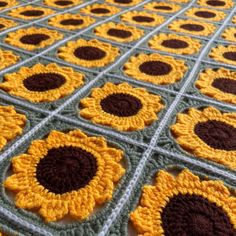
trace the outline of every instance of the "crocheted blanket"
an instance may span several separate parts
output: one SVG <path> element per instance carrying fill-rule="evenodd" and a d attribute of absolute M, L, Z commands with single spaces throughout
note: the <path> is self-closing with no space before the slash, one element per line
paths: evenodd
<path fill-rule="evenodd" d="M 236 236 L 236 59 L 236 1 L 230 0 L 87 0 L 0 0 L 0 223 L 0 235 L 44 236 L 136 236 Z"/>

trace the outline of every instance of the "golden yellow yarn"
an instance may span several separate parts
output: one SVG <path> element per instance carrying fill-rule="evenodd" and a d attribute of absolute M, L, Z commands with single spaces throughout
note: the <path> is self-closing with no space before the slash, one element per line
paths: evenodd
<path fill-rule="evenodd" d="M 7 178 L 4 184 L 6 188 L 17 193 L 15 199 L 15 203 L 17 207 L 27 209 L 37 209 L 40 215 L 47 221 L 57 221 L 68 215 L 78 220 L 87 219 L 93 211 L 95 207 L 111 200 L 116 182 L 118 182 L 123 175 L 125 171 L 119 162 L 120 162 L 123 156 L 123 152 L 121 150 L 109 147 L 106 141 L 103 137 L 91 137 L 79 130 L 74 130 L 67 133 L 63 133 L 55 130 L 50 132 L 49 136 L 43 140 L 36 140 L 32 142 L 26 154 L 22 154 L 13 158 L 12 163 L 14 174 Z M 47 190 L 38 182 L 35 174 L 36 172 L 39 161 L 44 158 L 44 157 L 50 149 L 61 147 L 78 147 L 92 154 L 96 160 L 98 168 L 95 175 L 85 187 L 61 194 L 56 194 Z"/>
<path fill-rule="evenodd" d="M 0 138 L 0 150 L 10 141 L 17 137 L 18 135 L 22 134 L 24 128 L 26 124 L 26 116 L 22 114 L 17 113 L 14 107 L 12 106 L 0 106 L 0 131 L 1 129 Z"/>
<path fill-rule="evenodd" d="M 154 13 L 151 13 L 143 11 L 130 11 L 121 15 L 121 20 L 123 21 L 137 25 L 147 26 L 152 27 L 159 25 L 163 23 L 165 19 L 163 16 L 160 16 Z M 142 21 L 144 22 L 137 21 L 133 18 L 137 17 L 141 17 L 140 16 L 142 17 L 154 19 L 150 22 L 148 22 Z"/>
<path fill-rule="evenodd" d="M 223 20 L 226 16 L 226 15 L 223 11 L 213 10 L 215 9 L 204 8 L 200 8 L 192 7 L 194 8 L 191 8 L 184 14 L 188 17 L 196 18 L 198 19 L 212 21 L 219 21 Z M 200 11 L 207 12 L 215 14 L 215 16 L 210 18 L 207 18 L 196 15 L 197 12 L 202 12 Z"/>
<path fill-rule="evenodd" d="M 138 39 L 143 36 L 144 32 L 144 31 L 135 27 L 123 24 L 111 22 L 109 22 L 97 27 L 96 27 L 94 31 L 97 36 L 123 43 L 126 42 L 130 42 Z M 118 37 L 108 34 L 109 30 L 110 30 L 113 29 L 124 31 L 127 31 L 131 33 L 132 34 L 128 37 Z"/>
<path fill-rule="evenodd" d="M 83 2 L 80 0 L 70 0 L 70 2 L 69 0 L 70 4 L 64 5 L 58 5 L 56 2 L 59 0 L 44 0 L 44 4 L 45 4 L 52 7 L 61 8 L 66 8 L 75 6 L 80 4 L 81 3 Z"/>
<path fill-rule="evenodd" d="M 135 79 L 139 80 L 156 84 L 161 84 L 161 85 L 174 83 L 177 81 L 181 80 L 184 76 L 185 72 L 187 71 L 187 67 L 184 62 L 183 60 L 178 60 L 173 57 L 169 56 L 165 56 L 160 54 L 139 54 L 136 56 L 132 56 L 129 60 L 129 61 L 124 64 L 124 66 L 123 70 L 126 75 L 130 76 Z M 144 73 L 140 70 L 140 66 L 144 63 L 151 61 L 158 61 L 169 64 L 171 66 L 171 70 L 168 74 L 162 75 L 149 75 L 145 73 Z"/>
<path fill-rule="evenodd" d="M 0 88 L 12 95 L 21 97 L 28 100 L 32 102 L 49 102 L 57 100 L 66 96 L 74 92 L 74 90 L 80 87 L 84 83 L 83 80 L 84 77 L 82 73 L 76 72 L 70 67 L 61 67 L 54 63 L 49 64 L 45 66 L 39 63 L 31 67 L 21 67 L 19 71 L 9 74 L 4 75 L 4 82 L 0 84 Z M 29 77 L 35 75 L 44 73 L 54 73 L 61 75 L 65 78 L 66 82 L 58 88 L 54 89 L 47 90 L 42 92 L 28 90 L 24 85 L 23 81 Z"/>
<path fill-rule="evenodd" d="M 7 9 L 5 8 L 10 8 L 19 4 L 20 3 L 15 0 L 2 0 L 0 1 L 8 4 L 5 6 L 0 6 L 0 10 Z"/>
<path fill-rule="evenodd" d="M 213 6 L 207 3 L 209 1 L 207 0 L 198 0 L 198 4 L 201 6 L 205 6 L 214 8 L 223 9 L 227 9 L 232 8 L 234 4 L 232 0 L 220 0 L 222 1 L 226 4 L 222 6 Z"/>
<path fill-rule="evenodd" d="M 157 114 L 164 106 L 161 101 L 161 97 L 157 95 L 151 94 L 144 88 L 135 88 L 127 83 L 122 83 L 118 85 L 108 82 L 101 88 L 94 88 L 90 96 L 81 100 L 80 103 L 82 107 L 80 111 L 80 115 L 85 118 L 90 120 L 94 123 L 105 125 L 116 129 L 122 131 L 131 131 L 143 129 L 158 119 Z M 142 107 L 136 115 L 128 116 L 117 116 L 104 111 L 100 104 L 102 100 L 110 95 L 118 93 L 127 94 L 132 96 L 141 101 Z"/>
<path fill-rule="evenodd" d="M 149 42 L 149 47 L 156 50 L 159 50 L 168 52 L 178 54 L 188 55 L 198 53 L 201 47 L 201 44 L 199 40 L 191 38 L 192 37 L 178 35 L 176 34 L 172 34 L 160 33 L 159 35 L 155 35 Z M 189 45 L 185 48 L 174 48 L 163 46 L 162 43 L 168 40 L 180 40 L 185 42 Z"/>
<path fill-rule="evenodd" d="M 225 40 L 229 41 L 236 42 L 236 36 L 235 38 L 236 32 L 236 28 L 232 27 L 228 27 L 230 28 L 226 28 L 224 32 L 223 31 L 222 36 Z"/>
<path fill-rule="evenodd" d="M 225 52 L 226 53 L 231 52 L 236 54 L 236 46 L 232 45 L 226 46 L 220 45 L 216 47 L 211 49 L 211 51 L 209 55 L 209 57 L 213 58 L 216 61 L 228 64 L 235 65 L 236 65 L 236 60 L 232 59 L 234 60 L 228 59 L 223 56 Z"/>
<path fill-rule="evenodd" d="M 52 14 L 56 11 L 54 11 L 48 8 L 45 8 L 36 6 L 26 5 L 28 6 L 20 7 L 16 8 L 12 10 L 8 13 L 8 15 L 13 17 L 22 19 L 27 20 L 35 19 L 37 18 L 41 18 Z M 22 12 L 29 11 L 34 11 L 32 10 L 38 11 L 42 11 L 43 13 L 42 15 L 38 16 L 28 16 L 21 14 Z"/>
<path fill-rule="evenodd" d="M 73 30 L 85 28 L 89 26 L 95 22 L 95 19 L 92 18 L 88 16 L 83 16 L 79 14 L 71 14 L 67 13 L 65 14 L 61 14 L 54 17 L 50 18 L 48 24 L 55 27 L 67 30 Z M 61 24 L 61 22 L 67 20 L 72 20 L 70 19 L 77 20 L 82 20 L 83 22 L 82 24 L 76 25 L 65 25 Z"/>
<path fill-rule="evenodd" d="M 9 28 L 11 28 L 17 25 L 17 23 L 12 20 L 7 19 L 3 18 L 0 18 L 0 24 L 4 26 L 0 28 L 0 31 L 3 31 Z"/>
<path fill-rule="evenodd" d="M 236 128 L 236 113 L 223 113 L 217 109 L 213 107 L 208 107 L 201 111 L 194 108 L 190 108 L 187 113 L 181 113 L 177 115 L 177 119 L 176 124 L 171 126 L 171 130 L 178 144 L 184 149 L 192 154 L 197 158 L 201 158 L 216 162 L 227 166 L 234 169 L 236 168 L 236 151 L 230 151 L 213 148 L 207 144 L 194 133 L 195 125 L 200 122 L 204 122 L 214 120 L 218 121 L 223 122 Z"/>
<path fill-rule="evenodd" d="M 12 51 L 5 51 L 1 49 L 0 50 L 0 70 L 10 66 L 16 63 L 20 58 L 17 54 L 16 56 Z"/>
<path fill-rule="evenodd" d="M 199 78 L 196 82 L 196 86 L 200 91 L 202 93 L 217 100 L 234 104 L 236 104 L 236 95 L 231 93 L 228 93 L 224 92 L 217 88 L 213 86 L 212 85 L 215 79 L 222 78 L 236 81 L 236 72 L 228 70 L 224 68 L 220 68 L 216 70 L 211 69 L 207 69 L 200 73 Z"/>
<path fill-rule="evenodd" d="M 213 24 L 208 23 L 200 21 L 188 19 L 180 19 L 172 22 L 168 27 L 169 29 L 174 31 L 176 32 L 180 32 L 188 34 L 203 36 L 208 36 L 214 33 L 214 32 L 216 28 Z M 204 27 L 205 28 L 201 31 L 191 31 L 181 28 L 182 27 L 180 26 L 185 24 L 189 24 L 200 25 Z"/>
<path fill-rule="evenodd" d="M 157 12 L 169 13 L 173 13 L 178 11 L 182 8 L 180 6 L 172 3 L 162 2 L 151 2 L 149 3 L 148 3 L 144 5 L 144 9 L 145 9 Z M 170 9 L 160 8 L 155 8 L 158 7 L 167 7 Z"/>
<path fill-rule="evenodd" d="M 85 14 L 89 14 L 95 16 L 101 16 L 101 17 L 105 16 L 109 16 L 117 14 L 119 11 L 120 13 L 120 9 L 114 6 L 112 6 L 105 4 L 91 4 L 93 5 L 89 5 L 84 8 L 81 9 L 80 12 Z M 105 9 L 109 11 L 110 12 L 98 13 L 91 12 L 95 9 Z"/>
<path fill-rule="evenodd" d="M 161 215 L 163 210 L 171 198 L 179 194 L 187 195 L 187 194 L 200 196 L 222 208 L 229 218 L 235 229 L 236 225 L 236 210 L 235 206 L 236 202 L 236 198 L 230 195 L 230 191 L 224 185 L 222 181 L 216 180 L 202 180 L 197 176 L 193 174 L 187 169 L 185 169 L 179 174 L 175 177 L 166 171 L 162 170 L 158 172 L 154 186 L 148 185 L 144 186 L 142 196 L 138 207 L 130 214 L 130 218 L 139 236 L 163 236 L 165 235 L 162 223 Z"/>
<path fill-rule="evenodd" d="M 66 44 L 66 46 L 60 47 L 58 53 L 58 57 L 68 62 L 82 66 L 87 67 L 102 67 L 113 62 L 118 57 L 119 53 L 119 48 L 115 47 L 108 43 L 103 42 L 95 39 L 89 40 L 80 39 L 76 41 L 71 41 Z M 105 52 L 105 56 L 103 58 L 95 60 L 87 60 L 79 58 L 74 55 L 74 52 L 77 48 L 82 47 L 87 47 L 85 46 L 93 47 L 97 48 Z"/>
<path fill-rule="evenodd" d="M 63 38 L 63 34 L 58 32 L 55 30 L 50 30 L 46 28 L 40 28 L 30 27 L 32 28 L 27 28 L 16 30 L 18 31 L 8 33 L 7 37 L 4 39 L 5 43 L 7 43 L 13 46 L 21 48 L 28 50 L 33 50 L 43 48 L 47 46 L 52 45 L 54 42 Z M 21 42 L 21 38 L 27 35 L 32 35 L 34 34 L 43 34 L 49 36 L 49 38 L 45 40 L 43 40 L 38 44 L 29 44 Z"/>
<path fill-rule="evenodd" d="M 131 2 L 129 3 L 125 3 L 121 1 L 117 0 L 106 0 L 107 3 L 114 4 L 121 6 L 133 6 L 138 4 L 143 0 L 131 0 Z"/>

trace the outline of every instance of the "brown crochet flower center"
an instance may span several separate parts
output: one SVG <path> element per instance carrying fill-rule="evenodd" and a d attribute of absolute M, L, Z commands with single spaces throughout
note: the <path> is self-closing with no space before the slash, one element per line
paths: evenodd
<path fill-rule="evenodd" d="M 197 136 L 208 145 L 213 148 L 222 150 L 231 151 L 235 151 L 236 149 L 236 128 L 224 122 L 215 120 L 211 120 L 204 122 L 200 122 L 195 125 L 194 131 Z"/>
<path fill-rule="evenodd" d="M 236 232 L 233 227 L 227 215 L 222 208 L 202 197 L 197 195 L 182 194 L 178 194 L 170 199 L 167 204 L 164 208 L 161 214 L 162 224 L 164 231 L 164 236 L 216 236 L 235 236 Z"/>
<path fill-rule="evenodd" d="M 30 34 L 28 35 L 24 35 L 24 36 L 20 38 L 20 42 L 24 44 L 37 45 L 41 43 L 41 42 L 49 39 L 51 37 L 45 34 Z"/>
<path fill-rule="evenodd" d="M 65 6 L 73 4 L 73 2 L 71 1 L 56 1 L 55 4 L 61 6 Z"/>
<path fill-rule="evenodd" d="M 217 15 L 215 13 L 207 11 L 198 11 L 194 13 L 196 16 L 204 18 L 213 18 Z"/>
<path fill-rule="evenodd" d="M 148 23 L 155 21 L 154 20 L 154 18 L 145 16 L 136 16 L 132 17 L 133 20 L 140 23 L 144 22 L 145 24 L 145 22 Z"/>
<path fill-rule="evenodd" d="M 196 31 L 197 32 L 205 30 L 203 29 L 205 28 L 201 25 L 195 24 L 184 24 L 179 27 L 188 31 Z"/>
<path fill-rule="evenodd" d="M 81 46 L 83 47 L 79 47 L 74 51 L 74 55 L 78 58 L 80 59 L 92 61 L 93 60 L 98 60 L 104 58 L 106 56 L 106 52 L 102 50 L 99 48 L 91 46 Z"/>
<path fill-rule="evenodd" d="M 27 77 L 23 82 L 24 86 L 30 91 L 43 92 L 61 87 L 66 81 L 65 77 L 62 75 L 55 73 L 40 73 Z"/>
<path fill-rule="evenodd" d="M 118 29 L 109 29 L 107 33 L 108 35 L 113 36 L 119 38 L 124 38 L 122 39 L 128 38 L 133 35 L 132 34 L 130 31 Z"/>
<path fill-rule="evenodd" d="M 27 10 L 20 13 L 22 15 L 31 17 L 32 16 L 40 16 L 44 14 L 44 12 L 40 10 Z"/>
<path fill-rule="evenodd" d="M 170 48 L 177 49 L 187 48 L 189 46 L 188 43 L 182 40 L 176 39 L 170 39 L 168 40 L 164 40 L 161 44 L 162 46 Z"/>
<path fill-rule="evenodd" d="M 78 147 L 67 146 L 63 147 L 55 148 L 50 149 L 46 155 L 41 159 L 36 168 L 36 177 L 39 183 L 51 192 L 57 194 L 61 194 L 82 188 L 86 186 L 94 177 L 97 171 L 97 162 L 95 157 L 91 153 L 84 150 Z"/>
<path fill-rule="evenodd" d="M 229 60 L 236 61 L 236 52 L 225 52 L 224 54 L 223 52 L 223 57 Z"/>
<path fill-rule="evenodd" d="M 109 10 L 105 8 L 93 8 L 95 9 L 91 9 L 91 12 L 95 14 L 105 14 L 110 13 L 110 10 Z"/>
<path fill-rule="evenodd" d="M 68 25 L 77 26 L 83 24 L 84 21 L 81 19 L 65 19 L 67 20 L 63 20 L 59 23 L 63 25 Z"/>
<path fill-rule="evenodd" d="M 217 78 L 216 80 L 215 78 L 212 84 L 212 86 L 226 93 L 230 93 L 236 95 L 236 80 L 229 79 L 225 78 Z"/>
<path fill-rule="evenodd" d="M 210 0 L 206 2 L 208 5 L 213 6 L 224 6 L 225 4 L 225 2 L 217 0 Z"/>
<path fill-rule="evenodd" d="M 137 98 L 129 94 L 121 93 L 115 93 L 110 95 L 109 95 L 105 98 L 101 100 L 100 104 L 103 110 L 108 113 L 116 116 L 123 117 L 127 117 L 136 115 L 142 107 L 142 105 L 141 101 Z"/>
<path fill-rule="evenodd" d="M 165 75 L 170 73 L 172 69 L 171 65 L 170 65 L 167 63 L 160 61 L 149 61 L 142 63 L 139 67 L 140 71 L 146 74 L 154 76 L 158 76 Z"/>

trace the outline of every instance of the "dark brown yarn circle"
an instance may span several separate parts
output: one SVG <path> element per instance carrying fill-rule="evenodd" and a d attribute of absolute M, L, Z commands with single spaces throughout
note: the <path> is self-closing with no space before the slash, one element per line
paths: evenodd
<path fill-rule="evenodd" d="M 20 13 L 20 14 L 25 16 L 29 16 L 29 17 L 33 16 L 37 17 L 35 16 L 40 16 L 44 14 L 44 11 L 38 10 L 27 10 Z"/>
<path fill-rule="evenodd" d="M 5 26 L 6 25 L 0 24 L 0 29 L 4 28 Z"/>
<path fill-rule="evenodd" d="M 223 57 L 229 60 L 236 61 L 236 52 L 225 52 L 224 54 L 223 52 Z"/>
<path fill-rule="evenodd" d="M 81 46 L 83 47 L 79 47 L 74 51 L 74 55 L 78 58 L 80 59 L 92 61 L 93 60 L 98 60 L 104 58 L 106 56 L 106 52 L 102 50 L 99 48 L 91 46 Z"/>
<path fill-rule="evenodd" d="M 170 48 L 177 49 L 187 48 L 189 45 L 188 43 L 182 40 L 176 39 L 170 39 L 168 40 L 164 40 L 161 44 L 162 46 Z"/>
<path fill-rule="evenodd" d="M 197 136 L 208 145 L 213 148 L 222 150 L 231 151 L 235 151 L 236 149 L 236 130 L 233 126 L 221 121 L 214 120 L 210 120 L 205 122 L 200 122 L 195 125 L 194 131 Z"/>
<path fill-rule="evenodd" d="M 226 93 L 230 93 L 236 95 L 236 80 L 229 79 L 225 78 L 218 78 L 214 79 L 214 80 L 212 84 L 212 86 Z"/>
<path fill-rule="evenodd" d="M 145 22 L 149 23 L 154 21 L 154 18 L 145 16 L 135 16 L 131 18 L 133 19 L 133 20 L 137 22 L 141 22 L 139 23 Z"/>
<path fill-rule="evenodd" d="M 136 115 L 142 107 L 142 105 L 141 101 L 137 98 L 129 94 L 121 93 L 115 93 L 110 95 L 109 95 L 105 98 L 101 100 L 100 104 L 103 110 L 108 113 L 116 116 L 123 117 L 127 117 Z"/>
<path fill-rule="evenodd" d="M 54 4 L 61 6 L 65 6 L 73 4 L 73 2 L 72 1 L 68 1 L 64 0 L 65 1 L 62 0 L 60 1 L 53 2 L 56 3 Z"/>
<path fill-rule="evenodd" d="M 44 34 L 30 34 L 28 35 L 24 35 L 24 36 L 20 38 L 20 42 L 24 44 L 37 45 L 41 43 L 41 42 L 49 39 L 50 37 L 48 35 Z"/>
<path fill-rule="evenodd" d="M 171 198 L 163 209 L 161 213 L 162 228 L 164 229 L 164 235 L 167 236 L 235 236 L 236 232 L 232 225 L 228 216 L 221 207 L 200 196 L 192 194 L 178 194 Z"/>
<path fill-rule="evenodd" d="M 42 92 L 58 88 L 62 86 L 66 81 L 65 77 L 59 74 L 55 73 L 40 73 L 27 77 L 23 82 L 24 85 L 28 90 L 33 91 Z"/>
<path fill-rule="evenodd" d="M 114 2 L 118 3 L 127 4 L 132 3 L 132 0 L 114 0 Z"/>
<path fill-rule="evenodd" d="M 110 10 L 105 8 L 93 8 L 95 9 L 91 9 L 91 12 L 95 14 L 105 14 L 110 13 Z"/>
<path fill-rule="evenodd" d="M 107 32 L 108 35 L 113 36 L 119 38 L 126 39 L 124 38 L 128 38 L 133 35 L 132 34 L 130 31 L 118 29 L 109 29 Z"/>
<path fill-rule="evenodd" d="M 61 194 L 77 190 L 86 186 L 93 178 L 96 174 L 97 170 L 97 162 L 95 157 L 90 153 L 78 147 L 66 146 L 65 147 L 53 148 L 49 150 L 46 156 L 41 159 L 37 166 L 36 171 L 36 177 L 39 183 L 43 186 L 48 190 L 56 194 Z"/>
<path fill-rule="evenodd" d="M 190 31 L 197 31 L 195 32 L 203 31 L 204 30 L 204 26 L 196 24 L 184 24 L 180 26 L 180 28 Z"/>
<path fill-rule="evenodd" d="M 81 19 L 67 19 L 63 20 L 59 23 L 63 25 L 68 25 L 77 26 L 82 24 L 85 22 Z"/>
<path fill-rule="evenodd" d="M 207 11 L 198 11 L 194 13 L 196 16 L 204 18 L 213 18 L 217 15 L 215 13 Z"/>
<path fill-rule="evenodd" d="M 148 74 L 146 75 L 158 76 L 165 75 L 170 73 L 172 69 L 171 65 L 168 64 L 164 62 L 160 61 L 148 61 L 143 63 L 139 66 L 139 70 L 143 73 Z"/>
<path fill-rule="evenodd" d="M 172 10 L 172 7 L 168 6 L 156 6 L 153 8 L 160 10 Z"/>
<path fill-rule="evenodd" d="M 225 2 L 217 0 L 210 0 L 206 2 L 208 5 L 213 6 L 224 6 L 225 4 Z"/>
<path fill-rule="evenodd" d="M 7 3 L 2 1 L 0 1 L 0 7 L 4 7 L 7 6 Z"/>

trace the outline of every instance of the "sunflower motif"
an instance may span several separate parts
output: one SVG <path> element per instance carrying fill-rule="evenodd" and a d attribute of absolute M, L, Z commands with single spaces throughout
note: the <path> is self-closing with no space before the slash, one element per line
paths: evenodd
<path fill-rule="evenodd" d="M 0 70 L 1 70 L 14 64 L 20 59 L 20 57 L 16 55 L 11 51 L 7 51 L 0 49 Z"/>
<path fill-rule="evenodd" d="M 126 13 L 121 15 L 121 20 L 126 22 L 138 25 L 145 26 L 153 27 L 159 25 L 163 23 L 165 19 L 164 18 L 163 16 L 158 16 L 158 15 L 154 13 L 150 13 L 143 11 L 130 11 Z"/>
<path fill-rule="evenodd" d="M 109 147 L 106 141 L 103 137 L 90 137 L 78 129 L 65 133 L 53 130 L 46 139 L 33 141 L 28 150 L 27 154 L 22 154 L 13 158 L 12 162 L 14 174 L 7 178 L 5 182 L 5 187 L 16 192 L 15 203 L 17 207 L 27 209 L 38 209 L 39 214 L 47 221 L 57 221 L 68 215 L 76 219 L 81 220 L 88 218 L 95 207 L 109 201 L 112 197 L 115 183 L 123 176 L 125 171 L 120 164 L 123 154 L 121 150 Z"/>
<path fill-rule="evenodd" d="M 0 138 L 0 150 L 10 141 L 14 139 L 17 136 L 21 134 L 26 124 L 26 116 L 21 114 L 17 113 L 14 107 L 12 106 L 0 106 L 0 121 L 1 119 L 0 126 L 0 131 L 1 129 Z"/>
<path fill-rule="evenodd" d="M 197 20 L 184 19 L 180 19 L 172 22 L 168 27 L 169 29 L 174 31 L 179 32 L 195 35 L 202 36 L 207 36 L 211 35 L 214 31 L 216 27 L 212 24 L 204 22 L 196 21 Z"/>
<path fill-rule="evenodd" d="M 159 84 L 163 85 L 173 83 L 183 78 L 187 68 L 183 60 L 178 60 L 170 56 L 166 56 L 158 54 L 140 54 L 136 56 L 132 56 L 128 62 L 126 62 L 123 69 L 125 74 L 135 79 L 152 83 Z"/>
<path fill-rule="evenodd" d="M 106 0 L 107 3 L 114 4 L 121 6 L 133 6 L 138 4 L 142 1 L 140 0 Z"/>
<path fill-rule="evenodd" d="M 53 44 L 54 42 L 63 38 L 63 34 L 59 33 L 58 32 L 54 30 L 50 30 L 46 28 L 40 28 L 30 27 L 32 28 L 28 28 L 20 29 L 15 32 L 10 32 L 7 36 L 4 41 L 7 43 L 16 47 L 22 48 L 28 50 L 33 50 L 43 48 Z"/>
<path fill-rule="evenodd" d="M 164 51 L 172 53 L 189 55 L 197 53 L 200 49 L 201 48 L 201 44 L 199 40 L 191 38 L 187 36 L 183 36 L 174 34 L 170 34 L 160 33 L 161 34 L 155 36 L 149 41 L 149 45 L 152 49 Z"/>
<path fill-rule="evenodd" d="M 209 57 L 210 57 L 219 62 L 225 63 L 227 64 L 236 65 L 236 46 L 230 45 L 231 46 L 226 46 L 220 45 L 215 48 L 212 49 L 209 55 Z"/>
<path fill-rule="evenodd" d="M 145 5 L 144 4 L 144 9 L 145 9 L 157 12 L 169 13 L 173 13 L 178 11 L 182 8 L 180 6 L 172 3 L 160 2 L 151 2 L 149 3 Z"/>
<path fill-rule="evenodd" d="M 97 36 L 123 43 L 126 42 L 130 42 L 139 39 L 144 34 L 143 30 L 137 28 L 132 26 L 128 26 L 123 24 L 119 24 L 111 22 L 110 22 L 97 27 L 96 27 L 94 31 Z"/>
<path fill-rule="evenodd" d="M 19 4 L 18 3 L 16 0 L 0 0 L 0 10 L 7 9 L 5 8 L 10 8 Z"/>
<path fill-rule="evenodd" d="M 220 68 L 218 69 L 208 69 L 201 72 L 199 78 L 196 82 L 196 85 L 199 90 L 204 94 L 208 96 L 224 102 L 226 102 L 236 104 L 236 72 L 231 71 L 224 68 Z"/>
<path fill-rule="evenodd" d="M 176 124 L 171 126 L 171 130 L 177 142 L 181 147 L 195 156 L 195 157 L 210 160 L 227 166 L 234 169 L 236 168 L 236 113 L 222 113 L 214 107 L 208 107 L 203 110 L 199 110 L 194 108 L 190 108 L 187 113 L 178 114 Z"/>
<path fill-rule="evenodd" d="M 231 27 L 229 28 L 228 28 L 223 32 L 222 37 L 223 38 L 226 40 L 236 42 L 236 29 L 235 27 Z"/>
<path fill-rule="evenodd" d="M 117 48 L 112 46 L 111 44 L 102 42 L 95 39 L 89 40 L 80 39 L 76 41 L 72 41 L 68 42 L 66 46 L 59 48 L 58 57 L 68 62 L 76 64 L 81 66 L 88 67 L 102 67 L 113 62 L 119 54 L 119 49 Z"/>
<path fill-rule="evenodd" d="M 45 17 L 54 13 L 54 11 L 48 8 L 45 8 L 36 6 L 26 5 L 28 6 L 20 7 L 16 8 L 10 11 L 8 14 L 9 15 L 13 17 L 22 19 L 26 20 L 30 20 L 34 19 L 41 18 Z"/>
<path fill-rule="evenodd" d="M 230 190 L 224 186 L 223 182 L 218 180 L 202 180 L 187 169 L 185 169 L 175 177 L 166 171 L 162 170 L 158 172 L 154 186 L 147 185 L 143 187 L 142 197 L 139 206 L 130 215 L 131 220 L 135 228 L 140 236 L 160 236 L 183 235 L 201 236 L 205 235 L 224 236 L 231 236 L 236 235 L 236 210 L 235 206 L 236 202 L 236 198 L 230 195 Z"/>
<path fill-rule="evenodd" d="M 117 14 L 119 11 L 120 13 L 120 9 L 116 7 L 107 5 L 108 4 L 91 4 L 93 5 L 89 5 L 84 8 L 81 9 L 80 12 L 86 14 L 97 16 L 101 16 L 101 17 L 105 16 L 109 16 Z"/>
<path fill-rule="evenodd" d="M 76 72 L 70 67 L 60 67 L 56 64 L 52 63 L 47 65 L 37 64 L 30 68 L 26 67 L 21 67 L 19 71 L 11 74 L 7 74 L 4 76 L 5 82 L 0 83 L 0 88 L 6 91 L 12 95 L 21 97 L 28 100 L 32 102 L 49 102 L 57 100 L 66 96 L 72 93 L 83 84 L 83 74 Z"/>
<path fill-rule="evenodd" d="M 75 6 L 81 3 L 81 0 L 44 0 L 44 4 L 45 4 L 52 7 L 59 8 L 66 8 Z"/>
<path fill-rule="evenodd" d="M 0 18 L 0 31 L 7 30 L 5 29 L 11 28 L 17 25 L 17 23 L 16 23 L 12 20 L 6 19 L 4 18 Z"/>
<path fill-rule="evenodd" d="M 48 23 L 50 25 L 55 27 L 60 28 L 67 30 L 75 30 L 85 28 L 94 23 L 95 21 L 96 20 L 88 16 L 82 16 L 78 14 L 72 14 L 66 13 L 68 14 L 61 14 L 51 18 Z"/>
<path fill-rule="evenodd" d="M 235 24 L 236 24 L 236 16 L 234 16 L 232 20 L 232 23 Z"/>
<path fill-rule="evenodd" d="M 224 12 L 207 8 L 197 8 L 195 7 L 188 10 L 185 15 L 188 17 L 190 17 L 204 20 L 215 21 L 220 21 L 224 19 L 226 15 Z"/>
<path fill-rule="evenodd" d="M 164 106 L 161 102 L 161 97 L 157 95 L 151 94 L 144 88 L 134 88 L 127 83 L 122 83 L 117 85 L 112 83 L 108 82 L 101 88 L 94 88 L 90 96 L 90 97 L 85 98 L 80 101 L 80 105 L 82 108 L 79 114 L 86 119 L 90 120 L 94 123 L 109 126 L 118 130 L 123 131 L 130 131 L 139 130 L 143 129 L 158 119 L 157 114 Z"/>
<path fill-rule="evenodd" d="M 198 0 L 198 4 L 202 6 L 213 7 L 213 8 L 226 9 L 232 8 L 234 4 L 232 0 Z"/>

